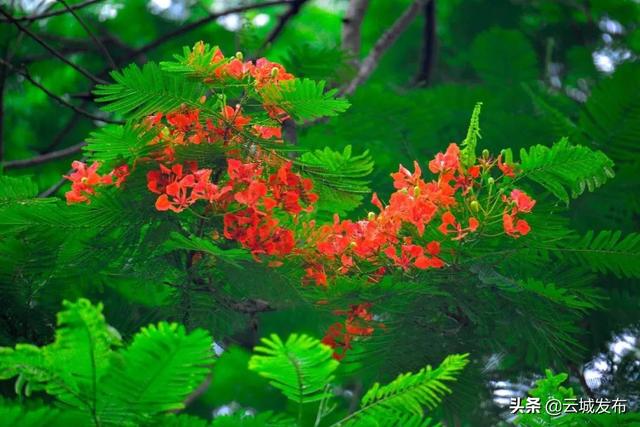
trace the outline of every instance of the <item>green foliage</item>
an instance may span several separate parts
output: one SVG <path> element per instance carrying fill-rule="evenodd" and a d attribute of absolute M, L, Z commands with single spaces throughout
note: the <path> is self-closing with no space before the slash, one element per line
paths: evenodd
<path fill-rule="evenodd" d="M 550 148 L 542 145 L 533 146 L 528 151 L 523 149 L 520 153 L 521 165 L 523 176 L 538 183 L 559 199 L 569 204 L 569 194 L 574 199 L 586 190 L 593 191 L 602 185 L 609 179 L 614 176 L 613 163 L 607 156 L 600 151 L 595 151 L 580 145 L 571 146 L 567 139 L 563 138 Z"/>
<path fill-rule="evenodd" d="M 28 177 L 18 177 L 4 176 L 0 175 L 0 206 L 8 203 L 9 202 L 34 198 L 38 193 L 38 186 Z"/>
<path fill-rule="evenodd" d="M 115 352 L 122 342 L 116 330 L 108 326 L 102 314 L 102 305 L 92 306 L 88 300 L 80 299 L 76 303 L 64 302 L 65 310 L 58 314 L 58 326 L 54 343 L 40 348 L 29 344 L 19 344 L 13 349 L 4 347 L 0 348 L 0 378 L 5 379 L 17 376 L 16 391 L 29 395 L 35 391 L 43 390 L 76 411 L 93 420 L 92 424 L 117 424 L 138 422 L 164 412 L 183 408 L 185 398 L 200 385 L 207 375 L 212 362 L 211 339 L 205 331 L 199 329 L 187 335 L 183 326 L 163 322 L 143 328 L 134 338 L 130 345 Z"/>
<path fill-rule="evenodd" d="M 316 81 L 306 78 L 283 81 L 277 86 L 273 85 L 267 86 L 263 89 L 263 95 L 266 100 L 281 107 L 288 113 L 298 122 L 302 123 L 305 121 L 325 117 L 335 116 L 339 113 L 346 111 L 350 105 L 348 101 L 342 98 L 334 98 L 338 91 L 337 89 L 332 89 L 326 92 L 324 91 L 325 85 L 325 81 Z"/>
<path fill-rule="evenodd" d="M 0 419 L 4 425 L 9 426 L 32 427 L 57 427 L 78 426 L 86 424 L 87 421 L 82 414 L 57 409 L 48 407 L 28 408 L 18 404 L 10 403 L 5 401 L 0 404 Z"/>
<path fill-rule="evenodd" d="M 580 265 L 593 271 L 605 273 L 610 272 L 619 277 L 640 277 L 640 265 L 638 261 L 640 257 L 640 234 L 632 233 L 623 237 L 620 231 L 601 231 L 597 233 L 590 231 L 583 236 L 559 248 L 554 252 L 561 258 Z"/>
<path fill-rule="evenodd" d="M 170 239 L 165 242 L 164 247 L 168 250 L 182 250 L 199 251 L 207 253 L 211 255 L 215 258 L 231 264 L 237 265 L 239 261 L 252 259 L 249 252 L 244 249 L 239 248 L 223 249 L 219 247 L 211 241 L 193 236 L 188 237 L 175 232 L 170 234 Z"/>
<path fill-rule="evenodd" d="M 470 53 L 472 65 L 480 77 L 488 83 L 497 85 L 504 84 L 512 84 L 530 81 L 536 78 L 538 74 L 537 58 L 534 51 L 526 37 L 518 31 L 493 28 L 477 36 L 472 45 Z"/>
<path fill-rule="evenodd" d="M 307 403 L 319 401 L 328 397 L 326 388 L 332 379 L 338 364 L 332 357 L 333 351 L 318 340 L 305 335 L 292 334 L 284 343 L 277 335 L 273 334 L 270 338 L 262 338 L 263 346 L 258 346 L 254 350 L 257 354 L 252 357 L 249 362 L 250 369 L 271 380 L 270 384 L 277 388 L 289 399 L 301 405 Z"/>
<path fill-rule="evenodd" d="M 455 380 L 456 376 L 468 363 L 467 354 L 448 356 L 435 370 L 428 365 L 415 374 L 407 373 L 399 375 L 394 381 L 382 386 L 377 382 L 364 395 L 360 404 L 360 409 L 348 418 L 356 420 L 360 418 L 373 419 L 400 419 L 404 414 L 411 413 L 418 417 L 423 415 L 424 408 L 433 409 L 438 406 L 444 396 L 452 392 L 444 382 Z"/>
<path fill-rule="evenodd" d="M 87 145 L 82 148 L 89 159 L 97 161 L 112 163 L 116 161 L 130 163 L 150 153 L 153 147 L 149 144 L 155 136 L 153 132 L 143 132 L 138 129 L 133 124 L 122 125 L 107 125 L 92 133 L 87 140 Z"/>
<path fill-rule="evenodd" d="M 539 399 L 541 409 L 540 413 L 523 413 L 518 415 L 515 421 L 515 425 L 528 427 L 539 426 L 554 426 L 577 427 L 586 425 L 599 427 L 628 426 L 636 425 L 640 420 L 640 414 L 628 413 L 621 414 L 619 413 L 588 414 L 582 413 L 566 413 L 561 416 L 548 413 L 545 406 L 551 399 L 566 403 L 566 399 L 576 399 L 576 395 L 571 387 L 565 387 L 561 385 L 568 379 L 567 373 L 561 373 L 554 375 L 552 371 L 547 369 L 544 377 L 536 382 L 536 386 L 527 392 L 530 396 Z"/>
<path fill-rule="evenodd" d="M 198 83 L 166 73 L 155 63 L 149 62 L 142 68 L 132 64 L 120 72 L 115 70 L 111 75 L 116 83 L 107 85 L 98 85 L 94 92 L 97 97 L 96 102 L 108 103 L 102 108 L 109 112 L 116 112 L 132 118 L 137 118 L 160 111 L 174 111 L 184 104 L 194 107 L 202 107 L 198 101 L 206 92 L 206 88 Z"/>
<path fill-rule="evenodd" d="M 303 172 L 314 178 L 315 190 L 320 197 L 318 208 L 329 212 L 342 213 L 352 210 L 360 205 L 364 194 L 369 193 L 369 181 L 365 179 L 373 170 L 373 163 L 367 149 L 361 155 L 352 155 L 352 148 L 348 144 L 341 153 L 326 147 L 322 150 L 315 150 L 304 153 L 300 158 L 300 162 Z"/>
<path fill-rule="evenodd" d="M 637 142 L 640 138 L 640 101 L 637 94 L 640 89 L 640 67 L 636 64 L 628 64 L 619 68 L 611 78 L 603 81 L 595 88 L 581 112 L 578 123 L 581 130 L 593 145 L 611 155 L 616 161 L 627 162 L 636 158 L 638 153 Z"/>

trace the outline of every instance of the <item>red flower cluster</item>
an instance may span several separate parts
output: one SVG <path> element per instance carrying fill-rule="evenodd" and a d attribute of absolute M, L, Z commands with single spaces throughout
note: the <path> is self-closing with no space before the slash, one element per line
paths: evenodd
<path fill-rule="evenodd" d="M 228 159 L 228 169 L 229 181 L 227 185 L 232 188 L 233 200 L 243 208 L 224 214 L 224 236 L 229 239 L 236 240 L 251 251 L 253 255 L 274 255 L 282 257 L 291 253 L 296 245 L 293 231 L 280 225 L 280 221 L 274 217 L 274 210 L 278 210 L 296 220 L 299 213 L 311 211 L 318 196 L 312 192 L 312 182 L 291 171 L 291 162 L 285 163 L 265 179 L 262 178 L 262 168 L 256 163 L 243 163 L 234 159 Z"/>
<path fill-rule="evenodd" d="M 503 216 L 503 226 L 506 233 L 515 238 L 528 234 L 530 230 L 530 226 L 525 220 L 516 218 L 517 214 L 522 213 L 530 213 L 536 202 L 523 192 L 515 188 L 511 193 L 509 198 L 503 195 L 502 197 L 504 202 L 512 204 L 511 212 L 506 207 Z"/>
<path fill-rule="evenodd" d="M 127 165 L 121 165 L 105 175 L 101 175 L 97 172 L 100 166 L 100 162 L 94 162 L 90 167 L 80 161 L 74 161 L 72 164 L 73 172 L 64 177 L 72 182 L 71 190 L 65 193 L 66 200 L 68 204 L 79 203 L 85 202 L 90 203 L 90 196 L 95 195 L 95 187 L 101 186 L 112 185 L 120 187 L 129 174 L 129 169 Z"/>
<path fill-rule="evenodd" d="M 342 360 L 345 356 L 347 351 L 352 348 L 352 342 L 359 337 L 364 337 L 372 335 L 375 329 L 373 325 L 380 327 L 384 325 L 374 321 L 373 315 L 368 311 L 371 307 L 371 303 L 361 303 L 363 304 L 352 305 L 348 311 L 336 311 L 335 314 L 345 316 L 344 322 L 336 322 L 329 327 L 322 342 L 334 349 L 334 353 L 333 357 L 337 360 Z"/>
<path fill-rule="evenodd" d="M 414 161 L 413 172 L 402 166 L 392 175 L 394 190 L 385 206 L 374 192 L 371 202 L 378 210 L 359 220 L 340 219 L 336 214 L 332 223 L 316 226 L 314 221 L 300 221 L 300 217 L 313 210 L 318 197 L 313 191 L 313 183 L 293 170 L 292 162 L 284 160 L 275 153 L 260 149 L 256 139 L 267 139 L 281 143 L 283 122 L 289 115 L 278 102 L 278 91 L 293 78 L 282 65 L 263 59 L 244 62 L 241 54 L 226 59 L 219 49 L 210 50 L 202 43 L 198 43 L 186 59 L 186 64 L 214 90 L 228 83 L 242 87 L 247 99 L 257 100 L 258 112 L 248 111 L 256 103 L 231 106 L 222 101 L 214 108 L 183 106 L 175 111 L 154 113 L 139 124 L 140 129 L 153 132 L 150 156 L 134 159 L 133 168 L 142 163 L 148 163 L 146 178 L 148 191 L 156 195 L 155 206 L 157 210 L 178 213 L 197 204 L 204 207 L 197 215 L 222 215 L 223 235 L 250 250 L 254 257 L 271 256 L 270 265 L 277 265 L 281 258 L 294 255 L 303 260 L 305 271 L 303 282 L 326 286 L 335 275 L 359 274 L 374 284 L 390 271 L 406 272 L 445 267 L 446 254 L 453 253 L 463 241 L 481 235 L 501 221 L 505 234 L 515 238 L 528 234 L 531 227 L 521 216 L 531 212 L 536 202 L 513 185 L 517 165 L 504 163 L 501 155 L 494 159 L 486 152 L 471 166 L 457 145 L 452 143 L 427 164 L 434 179 L 425 179 L 418 163 Z M 121 165 L 104 175 L 99 174 L 99 162 L 88 166 L 81 162 L 73 162 L 74 171 L 67 177 L 72 183 L 71 191 L 66 193 L 67 203 L 90 202 L 98 187 L 112 185 L 120 187 L 130 173 L 128 165 Z M 343 358 L 355 338 L 372 335 L 375 327 L 370 304 L 352 305 L 349 311 L 337 313 L 346 319 L 331 326 L 323 342 L 336 349 L 336 358 Z M 182 154 L 189 146 L 216 144 L 226 160 L 226 167 L 201 168 L 196 161 L 181 161 Z M 202 97 L 199 104 L 207 105 L 206 97 Z"/>
<path fill-rule="evenodd" d="M 205 200 L 210 203 L 221 200 L 231 189 L 228 185 L 221 188 L 210 182 L 212 170 L 208 169 L 198 169 L 196 162 L 186 162 L 187 172 L 182 164 L 176 164 L 169 168 L 159 163 L 159 170 L 152 170 L 147 173 L 147 187 L 152 193 L 160 194 L 155 203 L 155 207 L 160 211 L 170 210 L 177 213 L 182 211 L 199 200 Z"/>

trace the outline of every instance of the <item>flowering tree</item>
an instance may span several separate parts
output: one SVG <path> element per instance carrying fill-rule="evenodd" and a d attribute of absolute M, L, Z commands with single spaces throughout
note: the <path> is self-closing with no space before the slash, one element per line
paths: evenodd
<path fill-rule="evenodd" d="M 640 235 L 604 231 L 583 236 L 572 230 L 562 212 L 571 199 L 598 188 L 613 176 L 613 163 L 604 153 L 562 140 L 550 146 L 540 145 L 521 150 L 517 158 L 509 148 L 493 154 L 479 147 L 481 103 L 474 106 L 465 140 L 447 146 L 432 159 L 417 159 L 410 170 L 401 164 L 392 177 L 394 190 L 387 198 L 369 194 L 367 178 L 373 167 L 367 152 L 354 156 L 351 150 L 302 150 L 287 138 L 285 128 L 295 122 L 299 126 L 344 112 L 350 104 L 322 82 L 296 78 L 281 65 L 263 58 L 245 61 L 241 53 L 226 58 L 219 48 L 201 42 L 169 62 L 134 65 L 112 74 L 115 83 L 99 85 L 94 93 L 105 110 L 121 116 L 127 122 L 107 125 L 94 132 L 84 148 L 84 160 L 73 161 L 65 205 L 54 198 L 35 199 L 29 179 L 2 177 L 0 214 L 11 245 L 26 240 L 25 257 L 37 252 L 45 268 L 25 273 L 44 281 L 51 290 L 82 279 L 88 270 L 116 292 L 141 302 L 144 313 L 158 308 L 190 329 L 196 326 L 209 328 L 222 341 L 234 342 L 241 333 L 256 333 L 262 315 L 304 306 L 322 319 L 314 326 L 325 334 L 322 343 L 289 343 L 304 355 L 308 347 L 318 348 L 323 369 L 335 370 L 338 365 L 321 355 L 331 354 L 348 370 L 374 366 L 393 371 L 394 367 L 380 365 L 388 354 L 403 370 L 415 369 L 426 357 L 444 359 L 449 352 L 472 353 L 471 375 L 479 373 L 483 358 L 506 349 L 535 369 L 572 356 L 579 351 L 573 336 L 583 315 L 600 303 L 599 291 L 588 284 L 596 270 L 637 277 L 638 265 L 630 254 L 640 246 Z M 68 404 L 72 400 L 55 386 L 42 385 L 56 376 L 37 376 L 20 368 L 17 357 L 35 358 L 18 348 L 2 353 L 3 379 L 19 375 Z M 249 364 L 293 400 L 290 372 L 280 375 L 283 361 L 257 358 Z M 407 386 L 400 377 L 386 389 L 376 387 L 362 399 L 363 408 Z M 437 400 L 412 396 L 391 409 L 405 408 L 421 419 L 423 407 L 434 408 Z M 277 338 L 260 351 L 274 358 L 289 351 Z M 415 341 L 415 335 L 435 331 L 447 346 Z M 326 402 L 321 391 L 331 380 L 316 383 L 317 399 L 299 399 L 298 403 Z M 120 391 L 122 378 L 105 370 L 105 383 Z M 181 407 L 174 403 L 138 414 L 141 418 Z M 165 325 L 142 334 L 153 335 L 166 329 L 184 338 L 184 331 Z M 90 407 L 95 424 L 101 424 L 97 396 Z M 175 395 L 178 402 L 193 391 L 193 383 Z M 468 362 L 455 356 L 453 372 L 458 372 Z M 397 351 L 413 341 L 414 353 Z M 366 215 L 360 213 L 362 198 L 371 200 L 364 204 Z M 44 371 L 62 369 L 53 362 Z M 431 368 L 415 375 L 423 380 Z M 71 322 L 62 314 L 59 326 Z M 524 339 L 537 345 L 523 348 Z M 562 279 L 557 271 L 572 271 Z M 355 415 L 340 422 L 356 422 Z M 326 415 L 321 405 L 318 421 Z M 298 423 L 305 418 L 301 408 Z"/>

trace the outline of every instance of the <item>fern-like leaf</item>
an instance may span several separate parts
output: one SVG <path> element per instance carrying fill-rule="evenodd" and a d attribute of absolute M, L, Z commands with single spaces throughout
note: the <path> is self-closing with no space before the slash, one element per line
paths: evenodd
<path fill-rule="evenodd" d="M 206 93 L 206 88 L 202 85 L 179 76 L 169 74 L 161 70 L 157 64 L 149 62 L 141 69 L 134 63 L 120 71 L 115 71 L 111 74 L 116 83 L 107 85 L 98 85 L 95 93 L 97 102 L 109 103 L 103 109 L 109 112 L 116 112 L 134 118 L 138 118 L 159 111 L 165 112 L 175 110 L 184 104 L 204 108 L 198 101 Z"/>
<path fill-rule="evenodd" d="M 28 199 L 35 197 L 38 193 L 38 186 L 28 177 L 20 177 L 0 176 L 0 205 L 13 201 Z"/>
<path fill-rule="evenodd" d="M 623 237 L 621 231 L 602 231 L 597 234 L 590 230 L 582 237 L 576 241 L 570 241 L 558 248 L 551 249 L 553 253 L 559 257 L 572 263 L 582 265 L 596 272 L 610 272 L 619 277 L 640 277 L 640 233 L 631 233 Z"/>
<path fill-rule="evenodd" d="M 458 373 L 468 364 L 468 354 L 448 356 L 435 370 L 428 365 L 415 374 L 409 373 L 401 374 L 392 382 L 383 386 L 376 382 L 366 393 L 361 400 L 361 409 L 349 417 L 356 422 L 359 417 L 376 417 L 393 418 L 409 413 L 422 418 L 424 412 L 424 408 L 433 409 L 438 406 L 444 396 L 452 391 L 445 385 L 445 381 L 454 381 Z"/>
<path fill-rule="evenodd" d="M 348 101 L 342 98 L 334 98 L 337 93 L 337 88 L 324 92 L 325 85 L 325 81 L 316 81 L 305 78 L 286 81 L 282 81 L 279 85 L 270 85 L 263 88 L 262 93 L 264 100 L 268 103 L 277 105 L 283 109 L 294 118 L 298 122 L 324 117 L 335 116 L 339 113 L 346 111 L 350 104 Z"/>
<path fill-rule="evenodd" d="M 521 165 L 523 176 L 539 184 L 565 203 L 569 203 L 569 196 L 576 198 L 586 190 L 593 191 L 614 176 L 613 163 L 602 151 L 595 151 L 580 145 L 571 145 L 565 137 L 551 147 L 539 145 L 531 147 L 528 151 L 524 149 L 520 150 Z"/>
<path fill-rule="evenodd" d="M 68 411 L 62 411 L 56 408 L 43 406 L 34 408 L 30 408 L 16 404 L 10 404 L 0 401 L 0 422 L 5 426 L 34 427 L 62 427 L 86 425 L 90 425 L 91 421 L 87 417 L 80 413 Z"/>
<path fill-rule="evenodd" d="M 27 395 L 36 390 L 44 390 L 49 394 L 74 407 L 85 410 L 96 408 L 97 381 L 108 368 L 112 346 L 119 344 L 119 336 L 107 325 L 102 313 L 102 305 L 92 305 L 88 300 L 80 299 L 75 303 L 64 301 L 65 310 L 58 314 L 58 326 L 54 343 L 41 348 L 27 344 L 18 344 L 15 349 L 0 348 L 0 378 L 5 379 L 19 375 L 15 390 L 20 391 L 24 388 Z"/>
<path fill-rule="evenodd" d="M 305 174 L 312 177 L 315 183 L 315 190 L 320 197 L 317 209 L 338 213 L 348 212 L 360 204 L 364 194 L 369 192 L 369 181 L 365 178 L 373 171 L 373 162 L 369 154 L 368 150 L 359 155 L 352 155 L 352 146 L 346 146 L 342 152 L 334 151 L 327 147 L 323 150 L 317 150 L 310 152 L 304 153 L 298 163 Z"/>
<path fill-rule="evenodd" d="M 92 133 L 87 140 L 87 144 L 83 149 L 89 159 L 102 162 L 123 161 L 129 162 L 149 154 L 153 150 L 158 150 L 158 145 L 154 146 L 149 144 L 155 135 L 153 132 L 142 132 L 131 124 L 123 125 L 107 125 Z"/>
<path fill-rule="evenodd" d="M 114 359 L 112 367 L 105 376 L 101 386 L 102 392 L 101 407 L 97 409 L 101 417 L 115 422 L 125 420 L 132 416 L 145 414 L 151 415 L 166 411 L 184 408 L 184 399 L 203 382 L 208 373 L 213 362 L 212 339 L 204 330 L 196 330 L 188 334 L 183 326 L 173 323 L 162 322 L 157 325 L 151 325 L 141 330 L 135 337 L 131 345 L 123 351 Z"/>
<path fill-rule="evenodd" d="M 273 386 L 278 389 L 289 399 L 300 404 L 318 401 L 328 397 L 325 388 L 333 378 L 333 374 L 339 363 L 332 358 L 333 352 L 330 347 L 323 344 L 317 339 L 304 335 L 291 334 L 284 343 L 277 335 L 273 334 L 268 338 L 262 338 L 263 346 L 259 346 L 254 349 L 255 355 L 250 358 L 249 369 L 256 371 L 259 375 L 268 378 Z"/>

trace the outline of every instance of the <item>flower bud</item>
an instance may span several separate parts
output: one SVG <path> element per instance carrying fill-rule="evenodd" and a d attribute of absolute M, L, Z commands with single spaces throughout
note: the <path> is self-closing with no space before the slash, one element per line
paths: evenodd
<path fill-rule="evenodd" d="M 239 51 L 237 52 L 236 52 L 235 56 L 238 60 L 242 61 L 243 59 L 243 53 Z"/>
<path fill-rule="evenodd" d="M 419 186 L 415 186 L 413 189 L 413 191 L 414 197 L 418 197 L 420 195 L 421 191 Z"/>
<path fill-rule="evenodd" d="M 489 149 L 483 149 L 482 152 L 482 157 L 483 159 L 487 159 L 489 158 L 489 154 L 490 154 L 488 150 Z"/>
<path fill-rule="evenodd" d="M 277 77 L 279 71 L 277 67 L 273 67 L 271 71 L 271 77 L 275 78 L 276 77 Z"/>
<path fill-rule="evenodd" d="M 354 241 L 351 241 L 349 245 L 350 248 L 355 248 L 357 245 L 358 244 Z"/>
<path fill-rule="evenodd" d="M 477 200 L 473 200 L 470 204 L 470 210 L 475 213 L 479 212 L 480 208 L 480 205 L 478 201 Z"/>
<path fill-rule="evenodd" d="M 368 219 L 369 221 L 373 221 L 375 218 L 375 213 L 373 212 L 369 212 L 368 215 Z"/>
<path fill-rule="evenodd" d="M 489 186 L 493 186 L 495 183 L 495 179 L 493 177 L 489 177 L 487 181 L 487 182 Z"/>

